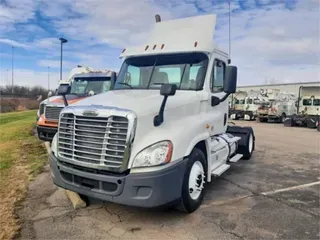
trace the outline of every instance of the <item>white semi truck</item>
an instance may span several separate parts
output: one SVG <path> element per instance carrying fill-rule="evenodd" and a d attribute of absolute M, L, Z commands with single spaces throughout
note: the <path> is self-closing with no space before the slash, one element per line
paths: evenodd
<path fill-rule="evenodd" d="M 290 115 L 285 119 L 284 124 L 286 126 L 303 126 L 309 128 L 317 128 L 320 130 L 319 124 L 320 120 L 320 85 L 313 86 L 300 86 L 299 91 L 297 105 L 297 114 Z"/>
<path fill-rule="evenodd" d="M 155 26 L 150 37 L 146 43 L 140 46 L 125 48 L 120 57 L 124 59 L 114 89 L 108 92 L 91 97 L 64 108 L 60 114 L 58 133 L 54 137 L 51 148 L 50 161 L 53 182 L 60 187 L 91 197 L 122 204 L 150 208 L 176 203 L 182 211 L 193 212 L 200 206 L 204 196 L 204 189 L 209 182 L 229 169 L 230 165 L 240 159 L 250 159 L 255 147 L 255 136 L 251 127 L 228 126 L 228 104 L 227 97 L 236 90 L 237 67 L 228 65 L 228 55 L 212 44 L 217 15 L 207 15 L 167 21 L 162 21 L 157 14 Z M 59 94 L 67 94 L 67 88 L 59 87 Z"/>

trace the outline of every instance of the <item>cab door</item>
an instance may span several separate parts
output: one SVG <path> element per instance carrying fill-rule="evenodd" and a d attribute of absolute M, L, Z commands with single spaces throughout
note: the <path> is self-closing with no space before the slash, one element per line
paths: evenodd
<path fill-rule="evenodd" d="M 216 97 L 216 98 L 220 99 L 226 95 L 223 91 L 223 88 L 226 69 L 226 63 L 227 59 L 223 60 L 222 61 L 223 57 L 219 58 L 218 55 L 213 59 L 212 68 L 209 84 L 211 97 L 208 102 L 209 106 L 208 107 L 208 112 L 211 116 L 210 115 L 211 123 L 211 135 L 215 135 L 217 134 L 224 133 L 226 129 L 227 125 L 228 117 L 228 99 L 225 100 L 217 105 L 212 104 L 212 97 Z"/>

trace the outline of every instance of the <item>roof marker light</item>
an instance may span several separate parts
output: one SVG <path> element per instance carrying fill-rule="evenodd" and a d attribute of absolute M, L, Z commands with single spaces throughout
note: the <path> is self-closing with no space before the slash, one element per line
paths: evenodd
<path fill-rule="evenodd" d="M 145 48 L 145 52 L 149 47 L 149 45 L 148 44 Z"/>
<path fill-rule="evenodd" d="M 161 49 L 163 49 L 165 45 L 166 44 L 162 44 L 161 47 Z"/>
<path fill-rule="evenodd" d="M 155 44 L 153 47 L 153 51 L 156 47 L 156 46 Z"/>
<path fill-rule="evenodd" d="M 126 50 L 125 47 L 122 51 L 123 54 Z"/>
<path fill-rule="evenodd" d="M 197 47 L 197 44 L 199 43 L 195 42 L 194 45 L 194 47 Z"/>

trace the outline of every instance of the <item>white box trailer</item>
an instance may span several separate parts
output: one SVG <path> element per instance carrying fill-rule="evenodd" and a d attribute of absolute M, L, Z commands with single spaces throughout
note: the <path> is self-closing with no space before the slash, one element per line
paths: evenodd
<path fill-rule="evenodd" d="M 236 90 L 237 67 L 228 66 L 228 55 L 212 44 L 216 22 L 216 14 L 166 21 L 157 21 L 148 41 L 143 45 L 124 49 L 120 57 L 124 59 L 113 91 L 91 97 L 64 108 L 60 114 L 59 129 L 52 142 L 50 161 L 53 182 L 60 187 L 88 196 L 122 204 L 143 207 L 155 207 L 176 203 L 182 211 L 193 212 L 200 206 L 204 196 L 204 189 L 208 183 L 229 169 L 232 164 L 240 159 L 250 159 L 255 147 L 255 137 L 252 127 L 228 126 L 228 96 Z M 67 93 L 61 89 L 61 94 Z"/>

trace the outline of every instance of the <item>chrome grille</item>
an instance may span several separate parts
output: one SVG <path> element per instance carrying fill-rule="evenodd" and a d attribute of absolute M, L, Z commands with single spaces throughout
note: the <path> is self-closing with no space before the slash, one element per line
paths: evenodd
<path fill-rule="evenodd" d="M 41 116 L 44 112 L 44 110 L 45 104 L 43 103 L 41 103 L 39 107 L 39 113 Z"/>
<path fill-rule="evenodd" d="M 63 107 L 45 106 L 45 107 L 45 115 L 46 119 L 57 120 L 59 120 L 59 116 L 61 111 L 63 108 Z"/>
<path fill-rule="evenodd" d="M 59 156 L 64 160 L 70 161 L 75 163 L 86 163 L 95 168 L 109 168 L 115 170 L 121 167 L 123 161 L 128 130 L 128 119 L 125 117 L 114 116 L 106 117 L 91 117 L 77 116 L 71 113 L 62 113 L 59 123 L 59 137 L 58 146 Z"/>

